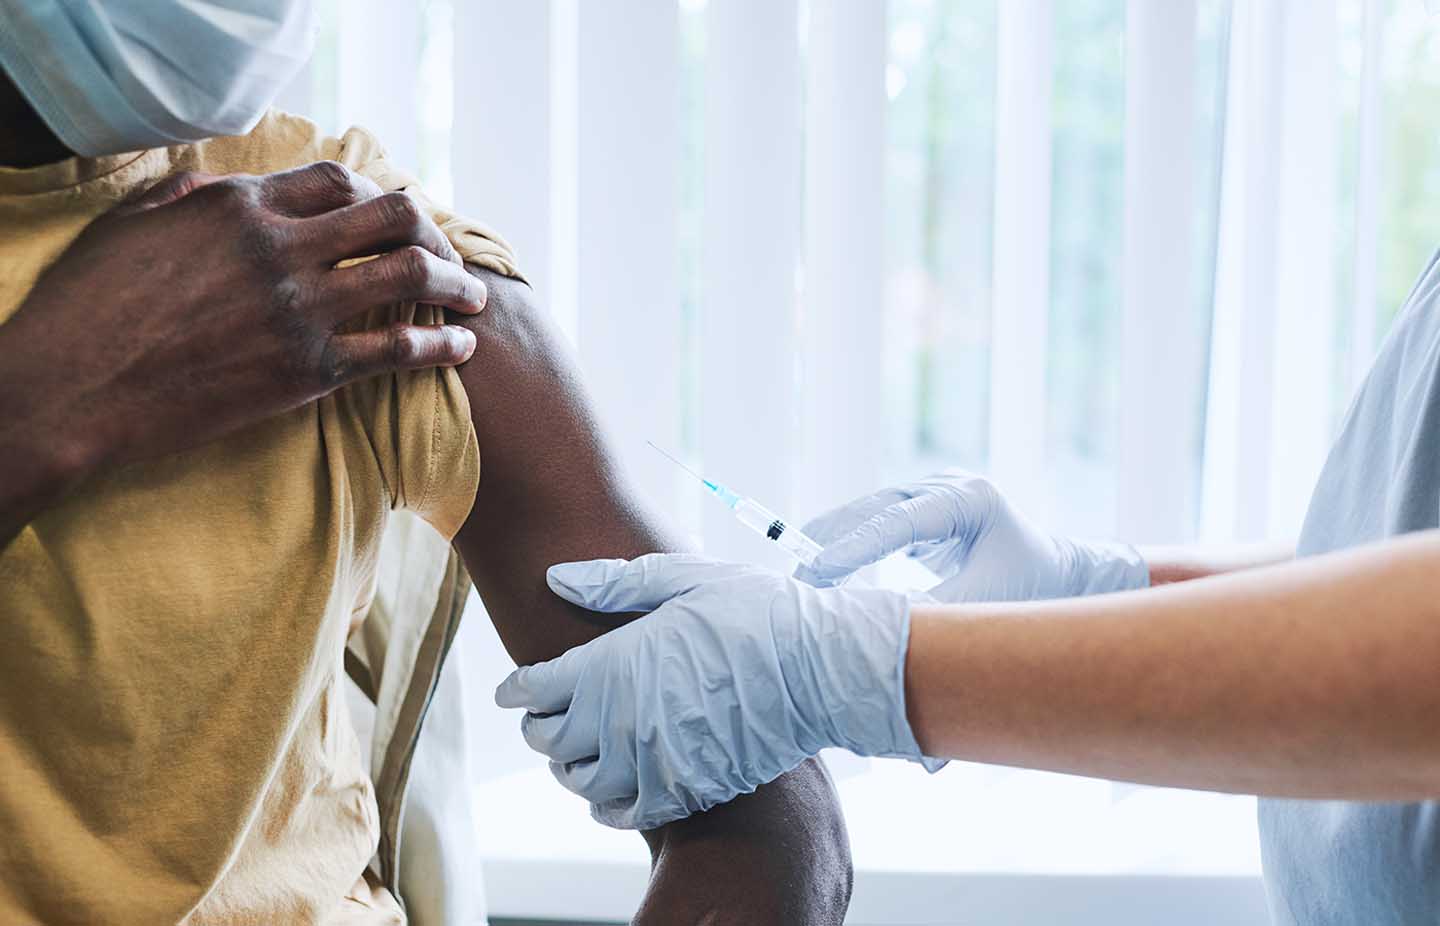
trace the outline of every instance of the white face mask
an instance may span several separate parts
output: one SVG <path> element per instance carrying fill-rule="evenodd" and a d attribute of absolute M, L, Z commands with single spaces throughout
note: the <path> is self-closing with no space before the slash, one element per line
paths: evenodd
<path fill-rule="evenodd" d="M 0 65 L 61 142 L 82 155 L 96 156 L 193 141 L 212 136 L 248 133 L 310 53 L 315 32 L 312 5 L 308 0 L 0 0 Z"/>

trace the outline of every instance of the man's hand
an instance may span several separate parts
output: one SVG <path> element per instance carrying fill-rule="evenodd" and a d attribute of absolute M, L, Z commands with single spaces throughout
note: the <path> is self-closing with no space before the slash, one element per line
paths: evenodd
<path fill-rule="evenodd" d="M 379 330 L 336 333 L 343 323 L 370 308 L 403 301 L 437 304 L 470 315 L 483 310 L 485 285 L 466 272 L 445 236 L 414 200 L 402 193 L 383 194 L 372 182 L 331 161 L 263 177 L 178 174 L 94 222 L 43 275 L 11 320 L 0 328 L 0 488 L 0 545 L 57 494 L 96 468 L 195 446 L 243 425 L 298 407 L 359 378 L 390 371 L 462 363 L 474 350 L 474 335 L 460 326 L 393 325 Z M 344 260 L 380 254 L 376 259 L 337 269 Z"/>

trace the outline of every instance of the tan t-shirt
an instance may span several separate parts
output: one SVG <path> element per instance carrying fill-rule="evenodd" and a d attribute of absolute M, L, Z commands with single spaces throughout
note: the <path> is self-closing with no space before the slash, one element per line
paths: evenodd
<path fill-rule="evenodd" d="M 344 703 L 342 655 L 349 624 L 370 606 L 380 538 L 391 509 L 414 510 L 448 539 L 464 523 L 478 483 L 479 457 L 465 393 L 454 370 L 400 374 L 374 379 L 191 451 L 102 474 L 31 523 L 0 556 L 0 924 L 398 923 L 404 919 L 393 899 L 364 874 L 377 840 L 376 804 Z M 250 135 L 109 158 L 73 160 L 30 170 L 0 169 L 0 323 L 11 316 L 41 273 L 89 222 L 118 201 L 175 170 L 265 173 L 328 158 L 343 162 L 388 189 L 411 187 L 362 129 L 327 139 L 305 120 L 272 112 Z M 438 220 L 465 259 L 513 275 L 510 250 L 487 229 L 436 210 Z M 371 319 L 439 321 L 437 309 L 404 305 L 371 313 Z"/>

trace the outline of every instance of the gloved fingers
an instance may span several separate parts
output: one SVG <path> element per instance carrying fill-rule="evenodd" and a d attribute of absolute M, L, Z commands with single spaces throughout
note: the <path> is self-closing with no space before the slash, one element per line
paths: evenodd
<path fill-rule="evenodd" d="M 592 802 L 590 809 L 592 818 L 603 825 L 614 829 L 629 830 L 651 829 L 655 826 L 641 826 L 638 821 L 638 798 L 633 797 L 597 803 Z"/>
<path fill-rule="evenodd" d="M 986 482 L 983 478 L 963 469 L 949 469 L 915 482 L 894 485 L 829 510 L 806 523 L 802 528 L 805 534 L 823 545 L 829 545 L 855 530 L 872 517 L 907 500 L 933 497 L 939 502 L 971 494 L 972 487 Z"/>
<path fill-rule="evenodd" d="M 885 489 L 830 510 L 807 523 L 802 530 L 809 537 L 825 547 L 848 535 L 880 512 L 910 496 L 902 488 Z M 822 588 L 843 584 L 857 568 L 827 561 L 823 555 L 810 565 L 800 565 L 793 574 L 794 578 L 812 586 Z"/>
<path fill-rule="evenodd" d="M 891 487 L 851 501 L 831 509 L 807 522 L 802 529 L 805 534 L 823 545 L 827 544 L 850 532 L 880 511 L 909 497 L 910 493 L 899 487 Z"/>
<path fill-rule="evenodd" d="M 979 525 L 963 511 L 958 494 L 946 492 L 917 495 L 892 504 L 825 548 L 817 558 L 812 568 L 825 574 L 850 573 L 884 559 L 894 553 L 923 544 L 953 540 L 977 529 Z"/>
<path fill-rule="evenodd" d="M 668 794 L 658 797 L 630 797 L 591 804 L 591 817 L 605 826 L 618 829 L 648 831 L 688 817 L 700 811 L 690 807 L 673 795 Z"/>
<path fill-rule="evenodd" d="M 718 561 L 691 554 L 649 554 L 632 560 L 614 559 L 565 563 L 552 566 L 547 572 L 547 581 L 551 589 L 562 598 L 593 611 L 606 612 L 653 611 L 664 603 L 705 583 L 758 572 L 755 566 Z"/>
<path fill-rule="evenodd" d="M 563 787 L 595 804 L 619 801 L 634 801 L 638 794 L 638 779 L 632 763 L 621 762 L 613 758 L 603 759 L 596 758 L 570 763 L 551 762 L 549 766 L 552 774 Z"/>
<path fill-rule="evenodd" d="M 956 488 L 964 487 L 977 480 L 983 480 L 987 478 L 969 470 L 959 467 L 950 467 L 921 480 L 916 485 L 920 487 L 929 487 L 946 486 Z"/>
<path fill-rule="evenodd" d="M 909 499 L 897 504 L 886 507 L 825 547 L 810 568 L 818 574 L 828 576 L 848 575 L 860 569 L 884 559 L 891 554 L 907 547 L 916 542 L 916 533 L 908 503 L 915 500 Z"/>
<path fill-rule="evenodd" d="M 904 593 L 912 605 L 932 605 L 944 603 L 948 600 L 940 596 L 947 587 L 947 582 L 940 582 L 926 590 L 912 590 Z"/>
<path fill-rule="evenodd" d="M 554 714 L 565 710 L 569 707 L 582 670 L 593 652 L 592 648 L 606 639 L 602 637 L 566 652 L 556 659 L 515 669 L 495 690 L 495 703 L 502 708 L 522 708 L 533 713 Z"/>
<path fill-rule="evenodd" d="M 897 535 L 903 535 L 907 529 L 910 535 L 909 546 L 950 541 L 975 532 L 985 512 L 976 506 L 969 504 L 969 495 L 962 490 L 927 493 L 908 499 L 894 506 L 885 513 L 898 520 Z"/>
<path fill-rule="evenodd" d="M 521 722 L 522 735 L 529 747 L 558 763 L 570 763 L 596 758 L 600 755 L 600 738 L 597 725 L 578 722 L 576 711 L 570 710 L 563 713 L 542 715 L 527 712 Z"/>

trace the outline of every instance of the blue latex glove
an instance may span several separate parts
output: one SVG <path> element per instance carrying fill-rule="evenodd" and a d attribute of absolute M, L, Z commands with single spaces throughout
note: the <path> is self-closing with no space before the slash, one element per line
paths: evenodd
<path fill-rule="evenodd" d="M 1133 547 L 1125 544 L 1086 541 L 1049 535 L 1029 523 L 987 479 L 962 471 L 951 471 L 922 480 L 885 489 L 834 509 L 805 526 L 804 532 L 825 548 L 812 565 L 798 569 L 795 577 L 818 587 L 839 586 L 856 571 L 902 550 L 929 568 L 942 580 L 928 594 L 941 602 L 1008 601 L 1061 598 L 1146 587 L 1150 584 L 1148 566 Z"/>
<path fill-rule="evenodd" d="M 731 800 L 782 775 L 825 747 L 842 747 L 864 755 L 922 758 L 906 717 L 903 675 L 911 619 L 907 597 L 882 590 L 816 589 L 758 567 L 718 562 L 695 556 L 654 554 L 633 560 L 603 560 L 557 565 L 547 572 L 551 590 L 571 602 L 599 612 L 654 612 L 548 662 L 516 670 L 498 688 L 495 701 L 502 707 L 527 709 L 521 726 L 527 743 L 551 759 L 551 770 L 563 786 L 589 800 L 596 820 L 616 828 L 650 829 Z"/>

